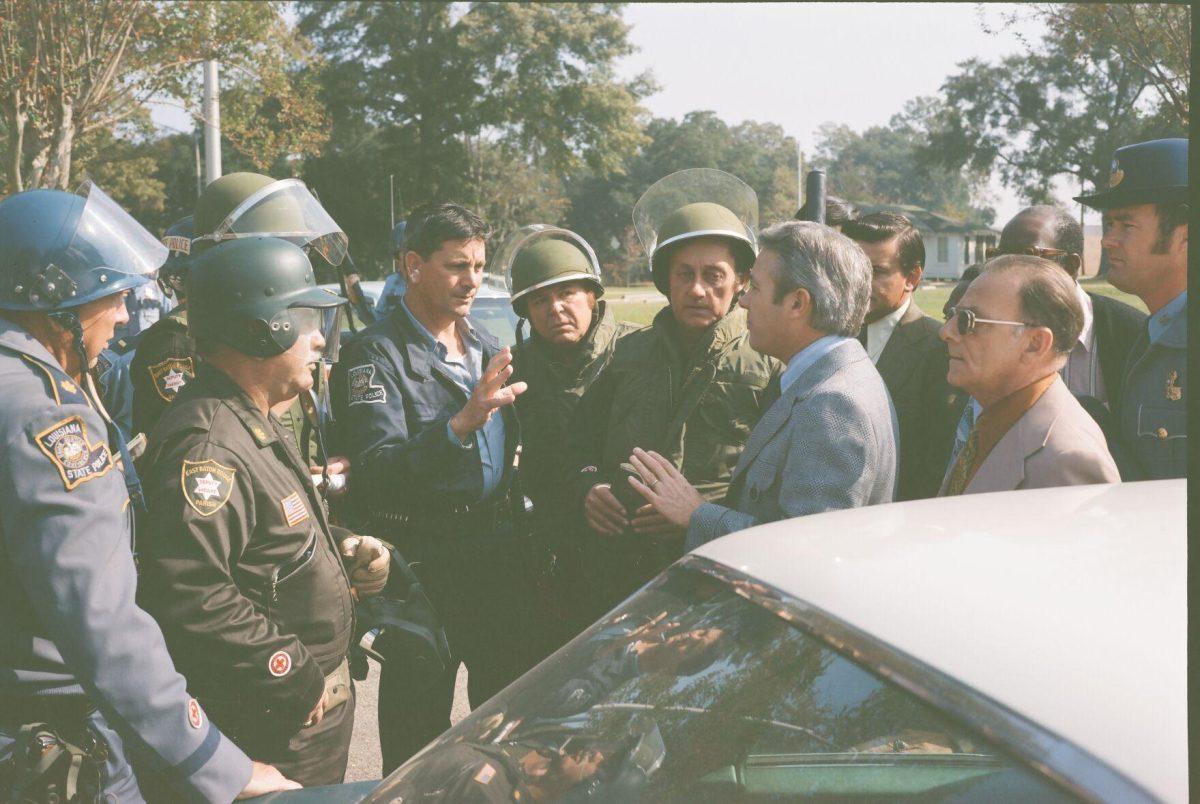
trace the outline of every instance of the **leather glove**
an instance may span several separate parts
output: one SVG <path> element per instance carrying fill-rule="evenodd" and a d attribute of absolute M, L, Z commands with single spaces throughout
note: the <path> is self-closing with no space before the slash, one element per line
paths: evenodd
<path fill-rule="evenodd" d="M 379 539 L 369 536 L 350 536 L 341 541 L 340 550 L 349 573 L 352 586 L 358 600 L 378 594 L 386 585 L 390 568 L 390 553 Z"/>

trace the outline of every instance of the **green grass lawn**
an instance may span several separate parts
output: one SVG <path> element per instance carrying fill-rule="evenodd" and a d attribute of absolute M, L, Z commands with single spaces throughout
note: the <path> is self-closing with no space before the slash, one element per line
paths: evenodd
<path fill-rule="evenodd" d="M 629 287 L 613 287 L 606 289 L 606 295 L 615 300 L 609 302 L 616 319 L 643 325 L 649 324 L 662 305 L 658 302 L 623 302 L 614 299 L 628 292 L 643 293 L 654 290 L 650 285 Z M 916 293 L 917 304 L 929 315 L 940 320 L 942 316 L 942 309 L 954 285 L 949 282 L 922 284 Z M 1117 289 L 1104 280 L 1086 279 L 1082 283 L 1085 290 L 1119 299 L 1144 312 L 1146 308 L 1140 299 Z"/>

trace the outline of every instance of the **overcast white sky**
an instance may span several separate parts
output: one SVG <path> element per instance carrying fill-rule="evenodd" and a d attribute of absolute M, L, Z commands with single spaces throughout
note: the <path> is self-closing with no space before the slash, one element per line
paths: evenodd
<path fill-rule="evenodd" d="M 621 66 L 629 77 L 650 68 L 662 90 L 643 102 L 655 116 L 679 117 L 695 109 L 711 109 L 731 125 L 746 120 L 778 123 L 812 156 L 817 126 L 826 121 L 845 124 L 858 131 L 887 122 L 912 97 L 935 94 L 959 62 L 975 56 L 990 61 L 1023 49 L 1017 31 L 1036 43 L 1041 29 L 1027 23 L 1015 30 L 1003 30 L 1002 15 L 1014 6 L 967 3 L 753 3 L 635 4 L 628 6 L 625 17 L 632 26 L 632 41 L 641 49 Z M 1022 206 L 1014 195 L 993 182 L 993 203 L 1000 226 Z M 985 33 L 983 21 L 1001 33 Z M 1061 199 L 1077 209 L 1064 192 Z"/>
<path fill-rule="evenodd" d="M 710 109 L 732 125 L 747 119 L 779 123 L 811 156 L 817 127 L 825 121 L 846 124 L 856 130 L 884 123 L 912 97 L 934 94 L 960 61 L 976 56 L 990 61 L 1022 49 L 1018 31 L 1036 43 L 1040 30 L 1027 23 L 1015 31 L 1002 28 L 1002 15 L 1014 6 L 967 3 L 632 3 L 625 12 L 638 51 L 620 66 L 627 77 L 649 69 L 663 89 L 643 102 L 654 116 L 679 117 L 693 110 Z M 993 182 L 991 200 L 1000 226 L 1021 207 L 1014 195 Z M 190 129 L 188 118 L 176 109 L 156 108 L 154 118 L 174 128 Z M 1065 191 L 1059 199 L 1078 211 Z M 985 33 L 984 22 L 1000 33 Z"/>

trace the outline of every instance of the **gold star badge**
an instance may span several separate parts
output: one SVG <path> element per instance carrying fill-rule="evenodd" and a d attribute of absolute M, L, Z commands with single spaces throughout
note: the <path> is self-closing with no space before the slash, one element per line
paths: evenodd
<path fill-rule="evenodd" d="M 75 384 L 67 380 L 61 380 L 60 385 L 65 392 L 73 394 L 78 392 L 77 388 Z"/>
<path fill-rule="evenodd" d="M 1178 371 L 1171 371 L 1167 378 L 1165 386 L 1165 396 L 1168 401 L 1179 401 L 1182 397 L 1182 389 L 1178 384 L 1178 379 L 1179 375 Z"/>
<path fill-rule="evenodd" d="M 1111 173 L 1109 180 L 1109 187 L 1114 188 L 1121 183 L 1125 175 L 1123 170 L 1118 168 Z"/>

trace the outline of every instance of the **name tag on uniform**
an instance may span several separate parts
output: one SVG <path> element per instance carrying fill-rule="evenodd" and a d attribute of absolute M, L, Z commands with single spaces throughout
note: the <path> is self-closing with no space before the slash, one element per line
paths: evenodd
<path fill-rule="evenodd" d="M 289 526 L 293 526 L 309 518 L 309 513 L 303 500 L 298 493 L 295 492 L 282 499 L 281 504 L 285 520 Z"/>

